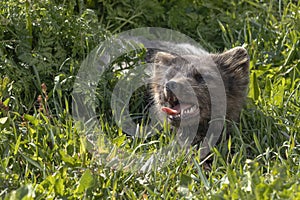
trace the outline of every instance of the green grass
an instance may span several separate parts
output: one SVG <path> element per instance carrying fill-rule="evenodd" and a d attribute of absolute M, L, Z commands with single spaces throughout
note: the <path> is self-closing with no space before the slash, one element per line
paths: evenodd
<path fill-rule="evenodd" d="M 180 199 L 300 199 L 300 22 L 300 2 L 287 0 L 249 1 L 183 1 L 107 1 L 103 3 L 99 1 L 18 1 L 8 0 L 0 3 L 0 148 L 0 197 L 6 199 Z M 147 139 L 128 137 L 114 124 L 110 114 L 110 93 L 122 73 L 108 70 L 104 78 L 100 83 L 96 94 L 100 101 L 99 112 L 99 130 L 87 130 L 83 124 L 73 119 L 71 113 L 71 92 L 75 78 L 81 63 L 91 50 L 112 34 L 138 27 L 153 26 L 172 28 L 190 36 L 212 52 L 220 51 L 243 44 L 250 54 L 250 84 L 247 105 L 243 111 L 240 124 L 234 124 L 231 136 L 215 147 L 210 154 L 211 170 L 206 170 L 207 164 L 199 159 L 201 153 L 195 149 L 187 153 L 179 153 L 171 161 L 161 166 L 162 160 L 155 160 L 141 170 L 142 165 L 132 165 L 132 157 L 146 152 L 148 157 L 169 143 L 173 136 L 167 126 L 155 135 Z M 86 134 L 91 131 L 103 132 L 106 136 L 97 138 L 97 150 Z M 136 61 L 136 57 L 124 55 L 116 61 Z M 116 158 L 125 160 L 121 166 Z M 141 105 L 137 95 L 137 99 L 135 107 Z M 108 145 L 106 140 L 110 140 L 113 145 Z M 47 88 L 41 87 L 44 82 Z"/>

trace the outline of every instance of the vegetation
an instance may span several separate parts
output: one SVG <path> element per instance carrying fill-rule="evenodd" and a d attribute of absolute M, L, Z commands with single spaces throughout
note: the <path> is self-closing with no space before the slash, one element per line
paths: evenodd
<path fill-rule="evenodd" d="M 0 197 L 7 199 L 101 199 L 280 199 L 300 199 L 300 44 L 300 2 L 291 0 L 252 0 L 206 1 L 178 0 L 164 1 L 150 0 L 107 0 L 68 1 L 48 0 L 6 0 L 0 2 L 0 155 Z M 136 27 L 164 27 L 179 31 L 193 38 L 209 51 L 215 52 L 241 45 L 245 46 L 250 56 L 251 80 L 247 106 L 242 114 L 240 123 L 234 125 L 231 136 L 215 147 L 209 156 L 212 162 L 209 171 L 205 162 L 199 159 L 199 151 L 194 149 L 189 154 L 182 153 L 167 165 L 159 168 L 154 164 L 146 169 L 138 171 L 115 168 L 108 164 L 114 161 L 119 152 L 105 150 L 105 140 L 100 138 L 101 154 L 94 154 L 82 125 L 73 119 L 71 105 L 73 84 L 81 63 L 94 48 L 111 35 Z M 145 140 L 128 136 L 109 118 L 110 91 L 102 92 L 101 87 L 112 90 L 121 75 L 118 71 L 108 70 L 98 87 L 97 96 L 101 103 L 98 109 L 100 129 L 111 141 L 115 150 L 137 153 L 145 151 L 154 152 L 160 147 L 168 144 L 173 137 L 167 126 L 155 136 Z M 130 61 L 138 59 L 126 55 L 119 58 L 116 62 L 127 62 L 129 67 L 134 67 Z M 134 101 L 138 107 L 142 101 Z"/>

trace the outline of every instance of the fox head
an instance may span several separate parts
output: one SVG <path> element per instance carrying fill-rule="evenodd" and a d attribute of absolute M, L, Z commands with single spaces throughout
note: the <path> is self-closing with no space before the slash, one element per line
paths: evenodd
<path fill-rule="evenodd" d="M 246 97 L 249 80 L 249 57 L 246 50 L 241 47 L 237 47 L 220 54 L 182 55 L 177 55 L 165 52 L 157 52 L 155 56 L 153 77 L 152 91 L 156 106 L 157 112 L 160 114 L 161 118 L 166 117 L 171 124 L 175 126 L 188 126 L 199 123 L 202 126 L 206 126 L 211 119 L 211 110 L 212 100 L 218 101 L 218 99 L 212 99 L 209 88 L 221 88 L 225 89 L 226 98 L 226 105 L 218 105 L 226 107 L 226 118 L 230 120 L 237 120 Z"/>

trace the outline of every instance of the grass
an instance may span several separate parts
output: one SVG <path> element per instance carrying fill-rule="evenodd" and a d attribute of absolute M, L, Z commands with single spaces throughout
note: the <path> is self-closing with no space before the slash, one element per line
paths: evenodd
<path fill-rule="evenodd" d="M 97 1 L 23 1 L 17 2 L 10 0 L 0 3 L 0 70 L 0 197 L 4 199 L 252 199 L 300 199 L 300 51 L 299 47 L 300 35 L 300 4 L 296 1 L 246 1 L 216 1 L 212 2 L 184 1 L 159 2 L 155 1 L 107 1 L 104 5 Z M 180 31 L 192 37 L 199 42 L 207 49 L 214 52 L 240 45 L 244 45 L 249 52 L 251 69 L 248 102 L 241 116 L 241 123 L 233 125 L 233 131 L 229 138 L 215 147 L 209 155 L 211 162 L 210 170 L 206 170 L 207 164 L 199 158 L 201 153 L 195 149 L 187 153 L 181 152 L 172 157 L 149 158 L 172 141 L 173 136 L 167 125 L 154 136 L 147 139 L 128 136 L 112 122 L 110 106 L 110 94 L 122 73 L 108 70 L 103 81 L 99 83 L 96 96 L 99 100 L 99 129 L 90 130 L 72 117 L 71 98 L 72 85 L 81 63 L 90 51 L 111 34 L 142 26 L 155 26 L 166 27 Z M 129 69 L 135 66 L 130 61 L 137 62 L 136 57 L 126 55 L 118 58 L 118 62 L 127 61 Z M 140 161 L 142 153 L 147 153 L 148 165 L 132 165 L 133 158 Z M 104 133 L 105 137 L 99 136 L 94 140 L 87 136 L 91 131 Z M 134 109 L 142 105 L 137 94 Z M 149 13 L 149 8 L 155 10 L 154 14 Z M 125 161 L 121 165 L 118 159 Z"/>

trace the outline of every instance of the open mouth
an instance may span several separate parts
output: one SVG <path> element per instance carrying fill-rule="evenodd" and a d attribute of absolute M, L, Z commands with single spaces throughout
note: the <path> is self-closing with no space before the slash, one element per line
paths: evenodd
<path fill-rule="evenodd" d="M 199 113 L 199 107 L 195 104 L 182 101 L 184 102 L 182 102 L 178 100 L 174 94 L 170 93 L 165 93 L 165 95 L 167 102 L 167 106 L 162 107 L 162 111 L 167 114 L 169 119 L 174 121 L 187 119 L 197 116 Z"/>

